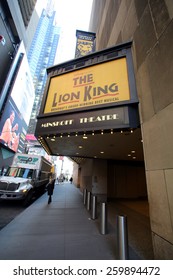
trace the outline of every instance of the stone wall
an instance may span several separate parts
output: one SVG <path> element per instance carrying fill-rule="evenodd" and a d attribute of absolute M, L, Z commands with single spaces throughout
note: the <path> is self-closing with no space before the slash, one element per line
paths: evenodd
<path fill-rule="evenodd" d="M 154 250 L 156 259 L 173 259 L 173 151 L 172 147 L 173 131 L 173 85 L 172 81 L 173 73 L 173 0 L 94 0 L 90 24 L 90 32 L 96 32 L 96 44 L 97 50 L 99 50 L 131 40 L 133 41 L 132 50 L 139 104 L 141 127 L 143 137 L 145 166 L 146 172 L 148 194 L 150 210 L 150 216 Z"/>
<path fill-rule="evenodd" d="M 145 175 L 145 170 L 143 165 L 140 161 L 140 163 L 134 162 L 134 163 L 126 161 L 127 162 L 108 161 L 108 199 L 117 199 L 121 198 L 136 199 L 140 199 L 147 198 L 146 180 Z"/>
<path fill-rule="evenodd" d="M 80 171 L 80 188 L 83 193 L 84 188 L 88 190 L 86 191 L 90 191 L 93 195 L 97 195 L 98 201 L 106 200 L 107 198 L 107 162 L 106 160 L 92 159 L 86 159 L 84 163 L 81 164 Z"/>

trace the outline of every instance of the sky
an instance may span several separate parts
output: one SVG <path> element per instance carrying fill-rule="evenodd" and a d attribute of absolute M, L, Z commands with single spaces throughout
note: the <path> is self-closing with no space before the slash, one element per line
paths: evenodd
<path fill-rule="evenodd" d="M 62 62 L 67 61 L 74 58 L 75 54 L 76 38 L 76 30 L 80 30 L 87 31 L 89 30 L 89 23 L 92 5 L 93 0 L 54 0 L 55 4 L 56 16 L 56 21 L 57 25 L 61 27 L 61 35 L 60 39 L 57 53 L 54 64 L 58 64 Z M 41 13 L 42 9 L 46 7 L 47 2 L 50 2 L 50 0 L 37 0 L 36 8 L 37 12 Z"/>

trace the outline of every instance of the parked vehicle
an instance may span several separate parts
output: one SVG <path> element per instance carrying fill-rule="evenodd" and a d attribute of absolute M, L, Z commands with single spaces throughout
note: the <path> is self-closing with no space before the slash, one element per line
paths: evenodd
<path fill-rule="evenodd" d="M 52 168 L 52 164 L 46 159 L 42 156 L 27 154 L 16 153 L 13 160 L 12 165 L 9 167 L 4 175 L 0 177 L 0 200 L 22 200 L 24 205 L 28 205 L 32 198 L 35 193 L 44 190 L 47 183 L 48 183 Z"/>

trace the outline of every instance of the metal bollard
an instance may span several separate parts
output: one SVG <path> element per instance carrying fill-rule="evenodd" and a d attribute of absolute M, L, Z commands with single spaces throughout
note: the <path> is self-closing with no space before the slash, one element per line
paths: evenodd
<path fill-rule="evenodd" d="M 127 260 L 129 258 L 128 249 L 128 240 L 127 223 L 127 217 L 122 215 L 121 216 L 117 216 L 117 238 L 118 254 L 119 260 Z"/>
<path fill-rule="evenodd" d="M 84 205 L 86 205 L 87 199 L 87 189 L 84 189 L 83 194 L 83 201 Z"/>
<path fill-rule="evenodd" d="M 101 205 L 101 234 L 106 234 L 107 232 L 107 206 L 106 202 L 102 202 Z"/>
<path fill-rule="evenodd" d="M 97 196 L 95 195 L 93 195 L 92 200 L 92 213 L 91 217 L 93 220 L 97 218 Z"/>
<path fill-rule="evenodd" d="M 87 196 L 87 210 L 89 211 L 91 208 L 91 192 L 88 191 Z"/>

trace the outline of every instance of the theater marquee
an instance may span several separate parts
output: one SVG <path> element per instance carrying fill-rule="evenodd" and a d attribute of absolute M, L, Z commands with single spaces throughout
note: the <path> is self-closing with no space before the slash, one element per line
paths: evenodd
<path fill-rule="evenodd" d="M 76 136 L 80 136 L 86 134 L 92 135 L 103 134 L 122 131 L 131 131 L 139 126 L 138 101 L 135 83 L 132 55 L 131 51 L 132 41 L 87 55 L 47 68 L 47 81 L 39 114 L 37 120 L 35 135 L 45 150 L 51 154 L 64 153 L 58 149 L 59 140 L 63 137 L 65 142 L 66 137 L 71 146 L 75 145 Z"/>
<path fill-rule="evenodd" d="M 42 120 L 39 120 L 37 126 L 37 133 L 40 135 L 44 135 L 48 134 L 52 135 L 64 133 L 68 133 L 84 131 L 91 131 L 98 130 L 117 129 L 124 128 L 137 127 L 139 123 L 139 120 L 137 116 L 137 112 L 135 108 L 131 108 L 127 106 L 111 109 L 98 110 L 89 112 L 84 112 L 59 116 L 52 116 Z"/>
<path fill-rule="evenodd" d="M 86 109 L 90 107 L 96 108 L 100 106 L 104 107 L 104 105 L 112 104 L 116 104 L 122 101 L 129 101 L 130 97 L 129 84 L 126 58 L 124 57 L 122 58 L 102 63 L 92 66 L 60 75 L 50 78 L 50 81 L 47 94 L 47 98 L 44 110 L 44 114 L 48 113 L 52 113 L 68 111 L 73 111 L 77 109 Z"/>

